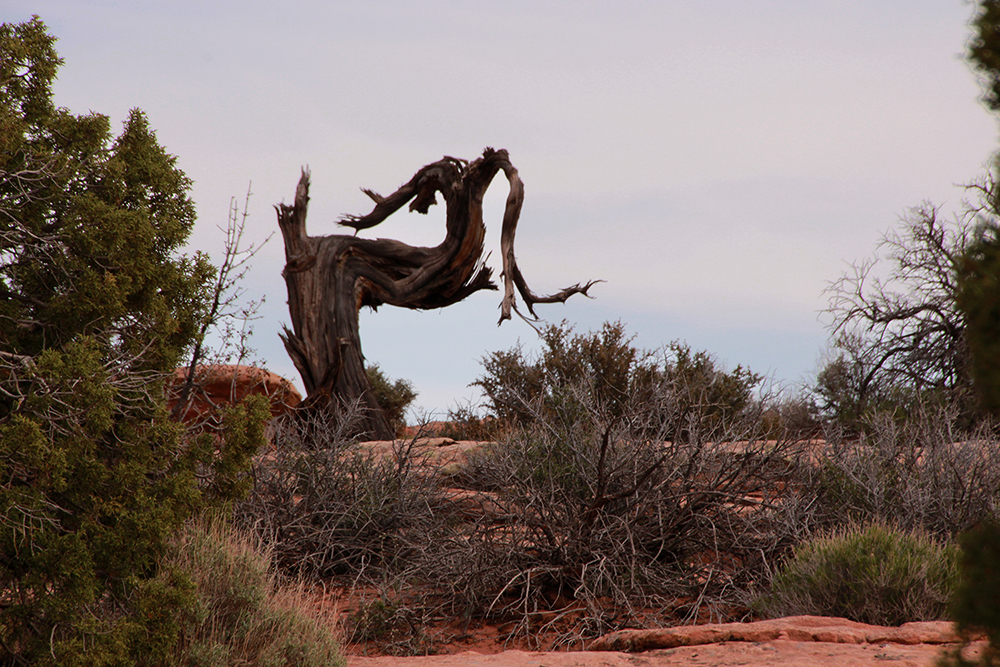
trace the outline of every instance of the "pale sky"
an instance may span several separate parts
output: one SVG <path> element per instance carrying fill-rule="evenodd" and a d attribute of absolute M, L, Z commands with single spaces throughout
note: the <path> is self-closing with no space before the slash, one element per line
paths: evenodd
<path fill-rule="evenodd" d="M 359 187 L 389 193 L 424 165 L 447 155 L 473 159 L 487 146 L 507 149 L 527 189 L 517 241 L 518 262 L 535 292 L 548 293 L 589 278 L 608 281 L 564 305 L 538 306 L 539 316 L 552 323 L 568 320 L 582 333 L 620 319 L 642 347 L 657 348 L 676 339 L 710 352 L 728 368 L 741 364 L 791 387 L 812 380 L 829 337 L 819 314 L 827 303 L 822 290 L 852 262 L 871 255 L 879 238 L 910 208 L 926 200 L 956 211 L 965 193 L 960 186 L 981 174 L 996 148 L 997 124 L 978 101 L 979 87 L 963 58 L 973 6 L 961 0 L 847 0 L 817 3 L 788 0 L 561 2 L 244 1 L 0 0 L 0 20 L 20 22 L 37 13 L 51 30 L 63 59 L 54 101 L 78 114 L 93 110 L 110 116 L 117 132 L 131 107 L 144 109 L 161 142 L 193 180 L 199 220 L 191 247 L 219 255 L 230 198 L 242 198 L 252 181 L 247 240 L 258 243 L 277 230 L 273 204 L 291 202 L 302 165 L 313 171 L 308 230 L 314 235 L 343 232 L 333 223 L 342 213 L 365 214 L 372 206 Z M 481 357 L 518 344 L 537 350 L 535 331 L 517 318 L 497 328 L 499 292 L 482 292 L 442 311 L 416 312 L 389 307 L 361 315 L 363 353 L 392 377 L 412 380 L 422 409 L 439 413 L 476 397 L 467 385 L 482 373 Z M 288 318 L 280 234 L 257 255 L 245 286 L 249 297 L 267 297 L 251 341 L 261 362 L 302 385 L 276 334 Z M 362 234 L 434 246 L 444 237 L 443 206 L 426 217 L 404 213 Z M 488 250 L 498 276 L 499 230 L 506 183 L 501 177 L 487 195 Z"/>

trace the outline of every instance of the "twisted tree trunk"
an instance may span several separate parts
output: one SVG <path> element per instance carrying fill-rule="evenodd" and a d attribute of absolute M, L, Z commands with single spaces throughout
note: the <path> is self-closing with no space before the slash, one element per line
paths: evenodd
<path fill-rule="evenodd" d="M 410 201 L 410 210 L 426 213 L 440 191 L 446 203 L 446 239 L 434 248 L 415 247 L 390 239 L 372 240 L 343 235 L 312 237 L 305 232 L 310 172 L 303 170 L 292 206 L 281 204 L 276 207 L 285 247 L 286 265 L 282 273 L 286 283 L 292 330 L 284 327 L 281 340 L 303 379 L 307 407 L 321 407 L 333 402 L 360 402 L 365 409 L 361 435 L 377 439 L 389 439 L 394 436 L 372 393 L 366 377 L 360 340 L 358 313 L 362 306 L 376 307 L 386 304 L 415 309 L 432 309 L 451 305 L 482 289 L 498 289 L 483 261 L 484 226 L 482 211 L 483 195 L 496 174 L 502 169 L 510 183 L 501 236 L 504 291 L 500 323 L 516 311 L 516 289 L 533 317 L 535 303 L 563 302 L 576 293 L 586 294 L 595 281 L 569 287 L 552 296 L 533 295 L 516 264 L 513 243 L 523 197 L 523 185 L 505 150 L 486 149 L 482 157 L 470 163 L 449 156 L 420 169 L 411 180 L 387 198 L 365 189 L 376 205 L 367 216 L 345 216 L 339 224 L 359 230 L 376 226 Z"/>

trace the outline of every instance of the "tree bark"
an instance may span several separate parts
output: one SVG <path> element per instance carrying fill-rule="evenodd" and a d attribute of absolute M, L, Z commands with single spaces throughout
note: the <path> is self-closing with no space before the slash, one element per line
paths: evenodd
<path fill-rule="evenodd" d="M 367 239 L 343 235 L 312 237 L 305 232 L 309 185 L 309 170 L 303 170 L 292 206 L 276 206 L 287 262 L 282 274 L 286 283 L 292 329 L 284 328 L 281 338 L 303 381 L 307 407 L 327 406 L 332 402 L 359 402 L 364 410 L 361 436 L 388 440 L 394 436 L 368 385 L 360 340 L 358 314 L 361 306 L 376 307 L 386 304 L 415 309 L 433 309 L 451 305 L 482 289 L 498 289 L 482 257 L 485 232 L 482 210 L 483 196 L 497 172 L 504 171 L 510 185 L 501 234 L 504 292 L 501 304 L 501 323 L 517 311 L 516 293 L 520 294 L 533 317 L 535 303 L 563 302 L 576 293 L 586 294 L 595 281 L 575 285 L 549 297 L 532 294 L 515 262 L 514 238 L 523 200 L 523 185 L 505 150 L 486 149 L 482 157 L 472 162 L 447 157 L 421 168 L 412 179 L 387 198 L 364 189 L 376 207 L 365 216 L 345 216 L 339 224 L 359 230 L 374 227 L 410 201 L 409 210 L 426 213 L 440 192 L 446 203 L 446 239 L 434 248 L 411 246 L 391 239 Z"/>

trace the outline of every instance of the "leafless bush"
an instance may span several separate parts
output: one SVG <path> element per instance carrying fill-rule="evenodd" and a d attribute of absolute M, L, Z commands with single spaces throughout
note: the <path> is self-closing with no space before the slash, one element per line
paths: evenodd
<path fill-rule="evenodd" d="M 354 431 L 361 407 L 353 404 L 340 411 L 298 412 L 275 421 L 272 439 L 274 450 L 254 465 L 255 487 L 249 499 L 238 508 L 238 521 L 254 527 L 273 547 L 279 565 L 288 570 L 318 577 L 344 575 L 377 577 L 396 570 L 408 557 L 410 533 L 424 531 L 433 519 L 431 482 L 426 473 L 417 470 L 411 452 L 413 441 L 402 441 L 386 456 L 356 447 L 346 436 Z"/>
<path fill-rule="evenodd" d="M 907 530 L 924 530 L 939 536 L 953 536 L 996 514 L 1000 504 L 1000 449 L 987 423 L 968 431 L 963 429 L 960 405 L 924 405 L 910 412 L 906 420 L 895 419 L 888 413 L 877 414 L 866 423 L 866 431 L 856 440 L 843 439 L 838 433 L 832 433 L 813 482 L 816 499 L 816 518 L 827 525 L 857 522 L 884 521 Z"/>
<path fill-rule="evenodd" d="M 195 432 L 219 427 L 220 415 L 214 411 L 199 419 L 199 415 L 190 414 L 191 400 L 213 379 L 204 369 L 223 364 L 244 364 L 253 351 L 249 346 L 249 338 L 252 331 L 251 322 L 259 317 L 257 313 L 265 298 L 244 301 L 246 290 L 241 285 L 250 267 L 250 262 L 271 236 L 259 244 L 244 245 L 243 237 L 246 227 L 251 193 L 249 185 L 242 212 L 235 198 L 231 199 L 227 223 L 223 255 L 215 274 L 206 305 L 197 324 L 197 333 L 185 364 L 186 370 L 182 382 L 168 386 L 172 419 L 187 421 Z M 220 344 L 214 349 L 208 345 L 208 336 L 214 331 Z"/>
<path fill-rule="evenodd" d="M 829 444 L 799 439 L 804 431 L 785 419 L 768 419 L 776 401 L 760 396 L 719 420 L 709 391 L 677 376 L 664 378 L 648 391 L 623 398 L 609 411 L 592 389 L 595 376 L 586 375 L 565 386 L 559 402 L 523 404 L 539 415 L 471 455 L 469 463 L 448 472 L 449 489 L 441 489 L 443 477 L 419 458 L 414 439 L 382 445 L 380 453 L 348 441 L 357 406 L 338 413 L 286 418 L 275 423 L 275 450 L 257 462 L 255 492 L 239 510 L 240 521 L 254 526 L 267 539 L 284 570 L 331 578 L 375 596 L 355 614 L 351 631 L 357 638 L 383 642 L 387 651 L 427 651 L 433 640 L 420 628 L 435 617 L 486 619 L 502 623 L 510 638 L 529 641 L 544 636 L 548 645 L 580 645 L 585 639 L 627 626 L 740 618 L 751 611 L 750 604 L 795 547 L 808 538 L 851 523 L 890 521 L 901 529 L 952 535 L 995 511 L 1000 479 L 1000 456 L 983 431 L 969 434 L 957 429 L 957 409 L 927 408 L 905 423 L 884 417 L 873 421 L 859 441 L 828 432 Z M 666 441 L 666 432 L 683 434 L 683 439 Z"/>
<path fill-rule="evenodd" d="M 544 406 L 546 414 L 472 455 L 470 463 L 448 479 L 466 490 L 441 490 L 439 476 L 417 458 L 413 441 L 397 441 L 391 451 L 377 455 L 349 443 L 351 413 L 280 420 L 274 434 L 275 451 L 257 462 L 255 492 L 239 510 L 240 521 L 261 531 L 284 569 L 322 577 L 337 576 L 351 585 L 384 591 L 376 602 L 394 620 L 442 615 L 463 618 L 489 618 L 507 623 L 510 637 L 559 636 L 556 644 L 569 644 L 635 623 L 730 618 L 748 603 L 750 586 L 798 541 L 799 524 L 790 520 L 786 489 L 798 482 L 797 443 L 789 439 L 765 440 L 762 424 L 763 401 L 754 401 L 724 419 L 704 419 L 716 407 L 704 397 L 713 395 L 668 378 L 652 390 L 618 403 L 607 412 L 584 377 L 571 388 L 572 400 Z M 668 442 L 662 437 L 665 429 L 686 434 L 682 442 Z M 421 597 L 403 594 L 418 584 Z M 648 616 L 649 609 L 663 610 L 656 619 Z"/>

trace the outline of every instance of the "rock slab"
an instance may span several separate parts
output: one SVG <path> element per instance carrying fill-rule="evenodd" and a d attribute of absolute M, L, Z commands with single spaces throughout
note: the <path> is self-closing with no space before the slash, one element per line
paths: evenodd
<path fill-rule="evenodd" d="M 348 657 L 348 667 L 662 667 L 728 666 L 761 667 L 774 665 L 804 667 L 833 666 L 852 667 L 857 666 L 932 667 L 943 652 L 959 639 L 949 622 L 909 623 L 897 628 L 866 625 L 844 619 L 800 616 L 752 623 L 733 623 L 646 630 L 629 630 L 612 633 L 595 641 L 590 650 L 581 652 L 543 652 L 507 651 L 495 654 L 467 652 L 450 655 L 415 657 Z M 971 646 L 967 657 L 976 656 L 986 643 L 981 641 Z"/>
<path fill-rule="evenodd" d="M 950 622 L 912 622 L 899 627 L 873 626 L 844 619 L 809 616 L 798 616 L 748 623 L 710 624 L 656 629 L 624 630 L 608 634 L 594 641 L 588 648 L 592 651 L 612 651 L 635 652 L 734 641 L 758 643 L 779 640 L 848 644 L 902 644 L 906 645 L 927 644 L 936 645 L 959 642 L 960 638 Z"/>

